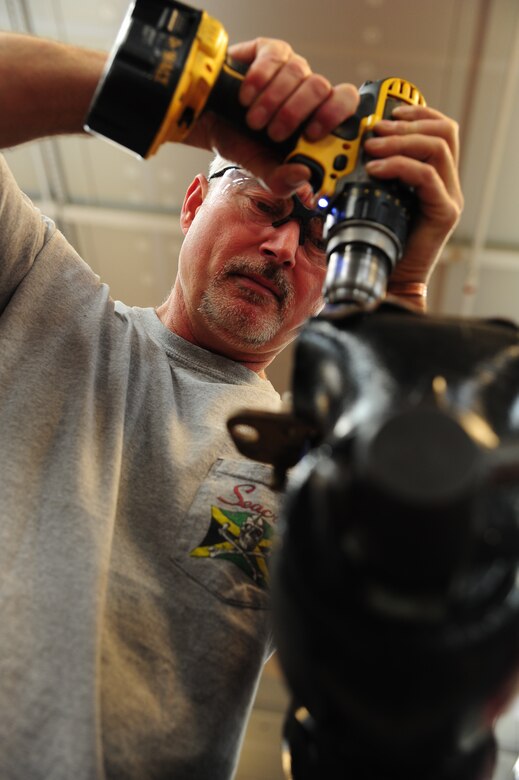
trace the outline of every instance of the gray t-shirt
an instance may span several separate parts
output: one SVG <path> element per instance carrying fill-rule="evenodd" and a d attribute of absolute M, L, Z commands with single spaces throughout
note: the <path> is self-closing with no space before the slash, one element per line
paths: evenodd
<path fill-rule="evenodd" d="M 270 384 L 242 366 L 189 344 L 166 329 L 151 309 L 133 309 L 112 301 L 106 288 L 53 226 L 23 197 L 0 159 L 0 505 L 0 776 L 6 780 L 134 779 L 221 780 L 231 777 L 257 680 L 271 644 L 266 568 L 279 499 L 270 489 L 270 469 L 240 457 L 228 435 L 225 419 L 240 407 L 278 408 L 281 400 Z"/>

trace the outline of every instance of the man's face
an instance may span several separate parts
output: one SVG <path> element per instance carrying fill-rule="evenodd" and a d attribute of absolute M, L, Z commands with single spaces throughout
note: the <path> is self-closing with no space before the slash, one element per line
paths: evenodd
<path fill-rule="evenodd" d="M 298 204 L 301 220 L 288 219 L 294 208 L 294 201 L 275 198 L 247 173 L 233 170 L 208 185 L 204 179 L 199 186 L 207 191 L 185 226 L 186 235 L 180 256 L 179 277 L 176 283 L 181 285 L 183 303 L 195 341 L 201 345 L 232 357 L 248 352 L 275 353 L 291 341 L 307 318 L 317 313 L 322 305 L 321 293 L 326 266 L 321 237 L 322 226 L 320 218 L 312 217 Z M 309 188 L 298 193 L 305 206 L 311 206 L 311 192 Z"/>

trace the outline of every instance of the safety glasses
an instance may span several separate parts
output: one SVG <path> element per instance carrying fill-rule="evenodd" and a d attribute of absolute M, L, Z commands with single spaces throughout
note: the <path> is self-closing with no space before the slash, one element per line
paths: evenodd
<path fill-rule="evenodd" d="M 210 180 L 223 176 L 227 181 L 223 191 L 229 190 L 239 204 L 243 219 L 261 226 L 271 226 L 277 229 L 290 221 L 296 221 L 299 226 L 299 241 L 309 261 L 324 268 L 326 264 L 325 243 L 323 239 L 323 230 L 324 216 L 319 210 L 306 207 L 297 195 L 287 198 L 280 198 L 275 196 L 250 174 L 236 166 L 228 166 L 209 176 Z"/>

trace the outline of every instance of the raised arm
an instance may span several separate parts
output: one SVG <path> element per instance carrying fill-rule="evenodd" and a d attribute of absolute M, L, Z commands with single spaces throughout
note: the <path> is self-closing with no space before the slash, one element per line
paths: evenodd
<path fill-rule="evenodd" d="M 106 53 L 89 50 L 39 38 L 11 33 L 0 32 L 0 148 L 5 148 L 42 137 L 60 134 L 71 134 L 83 132 L 82 128 L 84 119 L 107 58 Z"/>

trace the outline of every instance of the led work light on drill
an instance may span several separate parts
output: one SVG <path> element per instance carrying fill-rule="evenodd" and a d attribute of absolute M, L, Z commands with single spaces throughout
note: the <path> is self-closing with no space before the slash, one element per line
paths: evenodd
<path fill-rule="evenodd" d="M 239 104 L 238 93 L 244 75 L 227 60 L 228 36 L 221 24 L 204 12 L 172 0 L 137 0 L 129 8 L 86 120 L 85 127 L 89 132 L 106 138 L 144 158 L 154 155 L 165 141 L 180 142 L 186 137 L 203 111 L 208 109 L 252 134 L 245 121 L 246 109 Z M 361 99 L 357 113 L 319 142 L 306 142 L 300 130 L 282 144 L 275 144 L 265 132 L 252 133 L 279 154 L 281 160 L 305 163 L 312 172 L 311 183 L 325 218 L 328 269 L 323 294 L 330 307 L 366 307 L 384 298 L 388 276 L 402 256 L 415 204 L 412 192 L 399 182 L 376 181 L 366 174 L 363 141 L 379 119 L 390 117 L 394 107 L 402 103 L 424 105 L 425 101 L 418 89 L 404 79 L 391 78 L 363 84 L 360 90 Z"/>

